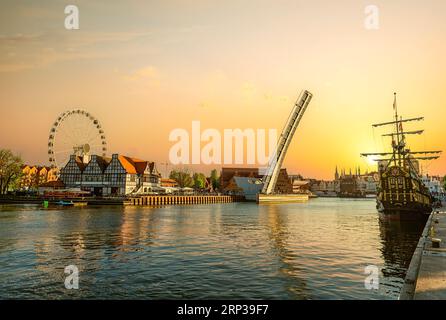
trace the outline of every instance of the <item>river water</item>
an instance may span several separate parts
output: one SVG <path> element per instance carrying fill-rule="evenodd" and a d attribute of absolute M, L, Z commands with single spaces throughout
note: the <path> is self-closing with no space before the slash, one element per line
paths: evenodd
<path fill-rule="evenodd" d="M 419 224 L 381 221 L 376 211 L 374 200 L 359 200 L 328 198 L 317 198 L 306 203 L 263 205 L 245 203 L 169 206 L 156 208 L 142 207 L 125 207 L 45 208 L 31 205 L 0 205 L 0 299 L 18 298 L 59 299 L 83 298 L 116 299 L 397 299 L 413 252 L 423 227 Z M 65 289 L 65 266 L 75 265 L 79 271 L 79 289 Z M 368 265 L 378 270 L 379 289 L 366 289 L 364 282 L 367 276 L 365 269 Z"/>

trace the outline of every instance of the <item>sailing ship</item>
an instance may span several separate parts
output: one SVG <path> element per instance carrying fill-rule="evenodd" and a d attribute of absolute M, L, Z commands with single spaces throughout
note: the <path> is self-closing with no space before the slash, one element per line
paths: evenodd
<path fill-rule="evenodd" d="M 406 135 L 421 135 L 425 130 L 404 131 L 403 127 L 403 123 L 423 120 L 425 117 L 420 117 L 404 119 L 398 115 L 396 99 L 396 93 L 394 93 L 394 101 L 393 105 L 394 113 L 394 120 L 389 122 L 373 124 L 372 127 L 391 126 L 394 128 L 393 132 L 382 135 L 391 138 L 392 152 L 368 153 L 362 153 L 361 156 L 370 157 L 374 157 L 373 161 L 378 161 L 379 182 L 376 199 L 377 203 L 377 210 L 386 217 L 403 220 L 408 219 L 425 219 L 432 211 L 434 206 L 437 201 L 431 193 L 428 187 L 424 185 L 420 176 L 419 161 L 438 159 L 442 151 L 437 150 L 423 151 L 413 151 L 407 146 Z"/>

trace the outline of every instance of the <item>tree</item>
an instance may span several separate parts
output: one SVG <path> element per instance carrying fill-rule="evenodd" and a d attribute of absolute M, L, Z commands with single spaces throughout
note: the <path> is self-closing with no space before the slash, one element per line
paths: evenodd
<path fill-rule="evenodd" d="M 13 154 L 10 150 L 0 149 L 0 194 L 6 194 L 10 187 L 17 186 L 21 177 L 22 173 L 22 166 L 23 162 L 20 156 Z"/>
<path fill-rule="evenodd" d="M 194 181 L 192 178 L 188 169 L 182 169 L 178 170 L 174 170 L 170 172 L 169 178 L 175 180 L 178 184 L 178 186 L 182 188 L 187 187 L 191 187 L 194 185 Z"/>
<path fill-rule="evenodd" d="M 443 179 L 444 186 L 444 190 L 446 190 L 446 174 Z"/>
<path fill-rule="evenodd" d="M 196 189 L 204 189 L 206 186 L 206 177 L 204 174 L 200 173 L 194 173 L 193 177 L 194 183 L 195 190 Z"/>
<path fill-rule="evenodd" d="M 211 172 L 210 178 L 212 185 L 213 189 L 215 190 L 219 188 L 220 184 L 219 177 L 216 169 L 213 169 Z"/>

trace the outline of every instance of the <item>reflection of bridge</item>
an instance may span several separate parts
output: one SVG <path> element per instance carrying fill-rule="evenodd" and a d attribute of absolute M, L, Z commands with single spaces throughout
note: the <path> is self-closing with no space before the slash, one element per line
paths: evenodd
<path fill-rule="evenodd" d="M 299 123 L 307 107 L 311 100 L 312 95 L 309 91 L 305 90 L 300 96 L 296 102 L 279 139 L 276 150 L 270 161 L 268 168 L 263 179 L 264 183 L 261 194 L 269 195 L 272 194 L 275 188 L 281 167 L 287 151 Z M 259 195 L 259 200 L 261 196 Z"/>

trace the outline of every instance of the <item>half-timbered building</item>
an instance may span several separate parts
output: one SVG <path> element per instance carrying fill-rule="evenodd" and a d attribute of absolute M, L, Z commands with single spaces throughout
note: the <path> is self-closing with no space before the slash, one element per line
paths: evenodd
<path fill-rule="evenodd" d="M 67 187 L 77 187 L 83 190 L 92 192 L 95 196 L 121 196 L 131 194 L 141 194 L 159 191 L 161 175 L 157 170 L 154 162 L 147 161 L 116 154 L 113 154 L 111 158 L 92 155 L 88 164 L 83 164 L 80 157 L 72 156 L 67 164 L 61 171 L 61 180 L 65 183 Z"/>

